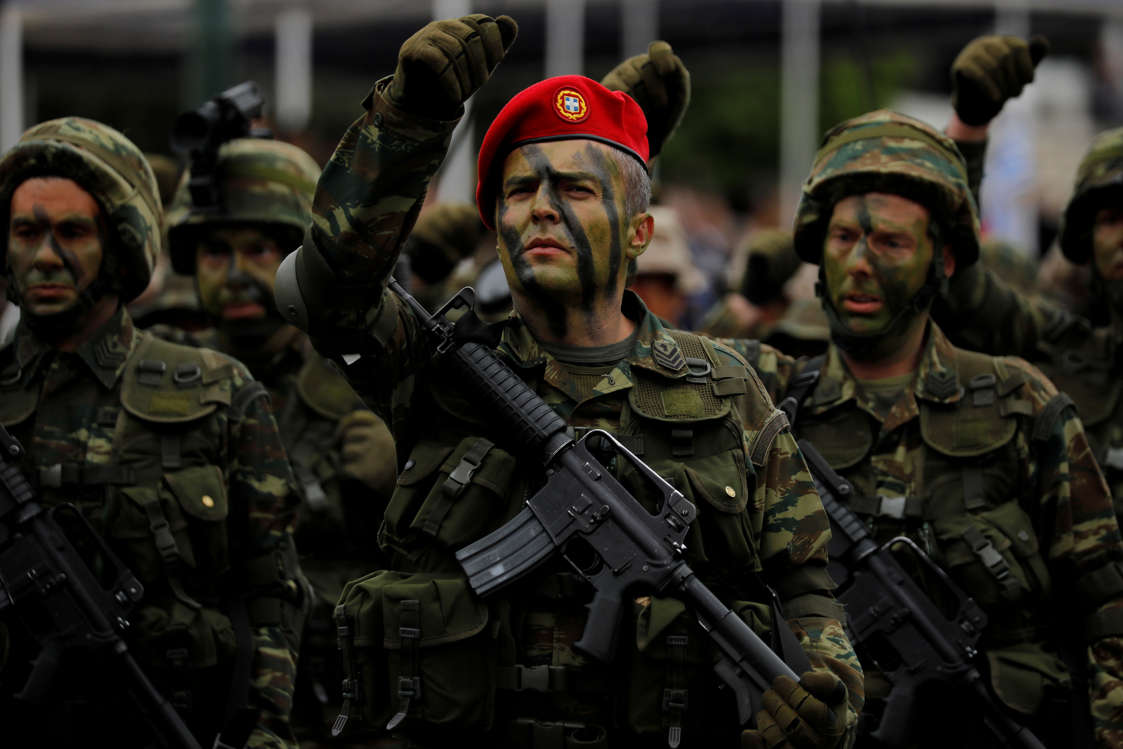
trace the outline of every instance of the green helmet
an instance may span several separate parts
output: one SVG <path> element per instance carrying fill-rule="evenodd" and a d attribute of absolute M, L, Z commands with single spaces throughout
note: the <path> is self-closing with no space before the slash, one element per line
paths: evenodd
<path fill-rule="evenodd" d="M 189 188 L 190 172 L 184 173 L 168 213 L 168 239 L 173 268 L 178 273 L 192 276 L 195 272 L 195 235 L 202 227 L 247 222 L 266 225 L 284 230 L 292 235 L 284 240 L 294 250 L 300 243 L 311 216 L 312 199 L 320 169 L 310 155 L 297 146 L 274 140 L 246 138 L 233 140 L 220 146 L 215 169 L 215 179 L 219 189 L 220 203 L 217 207 L 200 210 L 193 205 Z"/>
<path fill-rule="evenodd" d="M 816 264 L 820 262 L 826 229 L 835 203 L 843 197 L 870 192 L 886 192 L 908 198 L 926 206 L 944 231 L 944 237 L 955 254 L 958 268 L 975 263 L 979 252 L 979 225 L 976 204 L 968 185 L 966 163 L 952 140 L 923 122 L 889 110 L 878 110 L 838 124 L 827 133 L 804 184 L 795 220 L 794 239 L 796 253 L 805 261 Z"/>
<path fill-rule="evenodd" d="M 99 122 L 77 117 L 66 117 L 41 123 L 27 130 L 0 162 L 0 217 L 7 226 L 12 193 L 26 180 L 33 177 L 54 176 L 72 179 L 95 198 L 106 217 L 106 222 L 115 240 L 107 251 L 112 250 L 112 278 L 105 279 L 125 303 L 139 295 L 149 282 L 160 246 L 163 214 L 155 176 L 142 152 L 120 132 Z M 6 263 L 7 235 L 4 231 L 0 244 L 0 263 Z"/>
<path fill-rule="evenodd" d="M 1108 193 L 1123 191 L 1123 127 L 1102 133 L 1095 138 L 1078 168 L 1073 195 L 1066 207 L 1062 219 L 1060 234 L 1060 246 L 1067 259 L 1076 264 L 1086 264 L 1092 256 L 1092 231 L 1095 213 L 1102 206 L 1101 199 Z"/>

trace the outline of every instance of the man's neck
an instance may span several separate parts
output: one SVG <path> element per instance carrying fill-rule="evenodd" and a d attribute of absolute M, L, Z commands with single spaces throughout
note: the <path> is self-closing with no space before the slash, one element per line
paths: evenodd
<path fill-rule="evenodd" d="M 840 348 L 839 352 L 844 362 L 854 377 L 859 380 L 876 380 L 903 375 L 916 370 L 922 357 L 928 323 L 928 316 L 923 314 L 902 338 L 901 344 L 893 349 L 889 354 L 870 358 L 856 358 Z"/>
<path fill-rule="evenodd" d="M 114 295 L 107 295 L 96 301 L 87 314 L 83 317 L 77 330 L 71 334 L 54 342 L 55 348 L 64 351 L 74 351 L 81 345 L 95 336 L 101 328 L 105 324 L 115 315 L 119 305 L 118 297 Z"/>
<path fill-rule="evenodd" d="M 636 325 L 624 315 L 621 308 L 622 298 L 606 299 L 588 308 L 571 305 L 550 307 L 516 293 L 512 298 L 519 315 L 536 339 L 543 342 L 570 346 L 589 347 L 610 345 L 626 339 L 634 332 Z"/>

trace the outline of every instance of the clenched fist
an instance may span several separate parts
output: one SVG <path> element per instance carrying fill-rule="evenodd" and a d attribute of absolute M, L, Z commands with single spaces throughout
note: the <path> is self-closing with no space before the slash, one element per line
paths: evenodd
<path fill-rule="evenodd" d="M 787 676 L 777 676 L 771 688 L 764 693 L 762 703 L 764 709 L 757 713 L 755 730 L 743 731 L 741 745 L 745 749 L 832 749 L 842 744 L 847 733 L 847 688 L 837 676 L 825 671 L 812 671 L 803 674 L 798 683 Z"/>
<path fill-rule="evenodd" d="M 648 122 L 648 139 L 651 159 L 656 156 L 679 124 L 690 101 L 690 73 L 666 41 L 652 41 L 647 53 L 632 57 L 624 61 L 606 75 L 601 82 L 607 89 L 622 91 L 630 96 L 639 104 Z"/>
<path fill-rule="evenodd" d="M 1036 36 L 1028 41 L 1012 36 L 988 35 L 974 39 L 966 45 L 956 58 L 951 69 L 953 87 L 952 104 L 961 121 L 972 126 L 986 125 L 998 114 L 1006 101 L 1019 95 L 1026 84 L 1032 82 L 1036 65 L 1046 56 L 1049 48 L 1048 42 L 1043 36 Z"/>
<path fill-rule="evenodd" d="M 336 438 L 341 444 L 341 466 L 343 474 L 361 482 L 371 489 L 389 494 L 395 479 L 396 462 L 394 442 L 389 430 L 379 417 L 367 410 L 356 410 L 344 416 L 337 425 Z"/>
<path fill-rule="evenodd" d="M 472 14 L 461 18 L 431 22 L 407 39 L 400 49 L 398 63 L 389 90 L 390 97 L 398 105 L 410 113 L 442 119 L 450 119 L 456 116 L 461 105 L 486 82 L 517 36 L 517 24 L 511 17 L 502 15 L 495 18 L 482 14 Z"/>

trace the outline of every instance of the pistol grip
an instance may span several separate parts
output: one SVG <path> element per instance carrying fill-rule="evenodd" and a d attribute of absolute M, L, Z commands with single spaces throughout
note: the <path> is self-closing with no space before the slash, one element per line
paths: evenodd
<path fill-rule="evenodd" d="M 616 637 L 619 626 L 622 600 L 620 595 L 597 590 L 591 603 L 587 605 L 589 612 L 582 638 L 573 644 L 577 650 L 601 662 L 611 662 L 614 656 Z"/>
<path fill-rule="evenodd" d="M 55 683 L 62 664 L 62 660 L 65 652 L 65 647 L 55 639 L 50 639 L 45 642 L 34 661 L 29 675 L 20 692 L 16 694 L 17 698 L 33 704 L 42 703 L 48 696 L 50 690 Z"/>

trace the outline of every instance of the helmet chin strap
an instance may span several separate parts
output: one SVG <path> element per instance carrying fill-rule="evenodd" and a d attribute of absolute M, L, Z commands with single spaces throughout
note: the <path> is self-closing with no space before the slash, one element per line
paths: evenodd
<path fill-rule="evenodd" d="M 880 330 L 861 333 L 854 332 L 841 317 L 826 287 L 825 272 L 821 262 L 819 269 L 819 276 L 815 286 L 816 295 L 820 297 L 821 303 L 828 320 L 832 342 L 856 360 L 874 361 L 887 357 L 895 351 L 901 339 L 917 316 L 928 311 L 937 294 L 945 292 L 948 280 L 944 272 L 942 253 L 937 246 L 924 284 L 911 299 L 909 303 L 897 310 L 886 324 Z"/>

